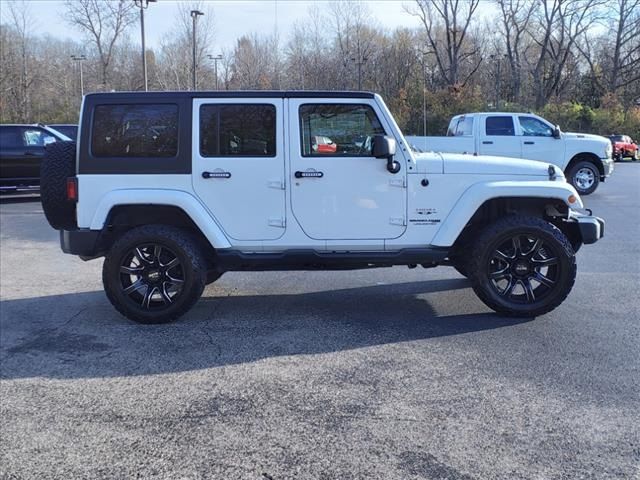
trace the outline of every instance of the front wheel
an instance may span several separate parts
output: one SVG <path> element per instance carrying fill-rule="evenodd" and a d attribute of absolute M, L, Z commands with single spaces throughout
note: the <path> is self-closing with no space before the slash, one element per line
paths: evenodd
<path fill-rule="evenodd" d="M 116 241 L 105 258 L 103 266 L 103 284 L 108 298 L 117 310 L 126 317 L 137 322 L 147 324 L 168 322 L 176 319 L 188 311 L 200 297 L 204 289 L 207 278 L 206 261 L 196 240 L 187 232 L 174 227 L 162 225 L 146 225 L 129 231 Z"/>
<path fill-rule="evenodd" d="M 533 317 L 547 313 L 559 306 L 569 294 L 574 284 L 576 273 L 575 253 L 569 241 L 557 227 L 537 217 L 514 215 L 499 220 L 485 229 L 475 243 L 474 250 L 469 263 L 469 275 L 475 292 L 482 301 L 496 312 L 510 316 L 523 317 Z"/>
<path fill-rule="evenodd" d="M 588 161 L 581 161 L 572 167 L 569 173 L 568 178 L 569 181 L 574 187 L 580 195 L 588 195 L 594 192 L 598 187 L 600 180 L 600 174 L 596 165 Z"/>

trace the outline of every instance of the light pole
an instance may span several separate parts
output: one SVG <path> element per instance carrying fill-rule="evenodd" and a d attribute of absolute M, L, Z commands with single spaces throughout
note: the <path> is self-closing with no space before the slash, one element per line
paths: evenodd
<path fill-rule="evenodd" d="M 143 78 L 145 91 L 148 91 L 147 69 L 145 41 L 144 18 L 144 10 L 149 7 L 149 3 L 154 3 L 158 0 L 134 0 L 135 5 L 140 9 L 141 38 L 142 52 L 142 56 Z"/>
<path fill-rule="evenodd" d="M 506 54 L 501 55 L 497 54 L 490 54 L 490 58 L 496 61 L 497 66 L 496 77 L 496 88 L 495 105 L 496 111 L 500 111 L 500 102 L 501 80 L 501 61 L 503 57 L 507 58 Z"/>
<path fill-rule="evenodd" d="M 215 83 L 215 89 L 217 90 L 219 89 L 218 82 L 218 73 L 217 62 L 223 58 L 222 54 L 215 55 L 209 54 L 207 56 L 209 59 L 214 61 L 214 65 Z"/>
<path fill-rule="evenodd" d="M 79 64 L 80 78 L 81 97 L 82 96 L 84 96 L 83 70 L 83 66 L 82 63 L 86 60 L 86 56 L 84 55 L 70 55 L 71 59 Z"/>
<path fill-rule="evenodd" d="M 367 62 L 368 58 L 369 57 L 352 57 L 351 60 L 355 62 L 358 68 L 358 90 L 362 90 L 362 82 L 361 69 L 363 65 Z"/>
<path fill-rule="evenodd" d="M 192 36 L 192 89 L 196 91 L 197 83 L 196 60 L 196 52 L 197 48 L 196 41 L 196 25 L 198 16 L 204 15 L 204 12 L 197 10 L 191 10 L 190 13 L 193 21 Z"/>

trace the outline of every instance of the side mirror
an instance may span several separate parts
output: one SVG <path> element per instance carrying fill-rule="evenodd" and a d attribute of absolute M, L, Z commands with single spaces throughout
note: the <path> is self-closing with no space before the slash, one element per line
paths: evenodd
<path fill-rule="evenodd" d="M 387 159 L 387 170 L 391 173 L 395 174 L 399 172 L 401 168 L 400 163 L 395 161 L 393 158 L 396 153 L 396 142 L 393 138 L 382 135 L 377 135 L 373 137 L 372 154 L 375 158 Z"/>
<path fill-rule="evenodd" d="M 557 139 L 560 139 L 561 137 L 561 131 L 559 125 L 556 125 L 553 132 L 553 137 Z"/>

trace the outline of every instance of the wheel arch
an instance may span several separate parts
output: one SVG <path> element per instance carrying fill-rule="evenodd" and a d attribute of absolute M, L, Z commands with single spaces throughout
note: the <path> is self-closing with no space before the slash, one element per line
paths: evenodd
<path fill-rule="evenodd" d="M 602 178 L 605 174 L 604 167 L 600 158 L 596 154 L 589 152 L 582 152 L 573 156 L 569 163 L 565 169 L 565 175 L 568 177 L 571 171 L 576 164 L 582 161 L 586 161 L 592 163 L 597 168 L 600 175 Z"/>
<path fill-rule="evenodd" d="M 200 202 L 186 192 L 166 190 L 115 190 L 106 195 L 100 202 L 91 221 L 90 229 L 104 231 L 113 230 L 115 224 L 119 229 L 126 228 L 131 228 L 139 225 L 152 223 L 172 225 L 190 230 L 201 238 L 211 248 L 215 249 L 230 248 L 231 244 L 215 220 Z"/>
<path fill-rule="evenodd" d="M 442 225 L 431 242 L 433 246 L 448 247 L 458 247 L 462 241 L 476 229 L 489 223 L 496 218 L 511 213 L 521 213 L 550 218 L 549 212 L 565 218 L 569 208 L 583 208 L 582 202 L 574 188 L 566 182 L 515 182 L 508 181 L 474 185 L 465 192 L 445 219 Z M 577 200 L 570 204 L 568 198 L 573 195 Z"/>

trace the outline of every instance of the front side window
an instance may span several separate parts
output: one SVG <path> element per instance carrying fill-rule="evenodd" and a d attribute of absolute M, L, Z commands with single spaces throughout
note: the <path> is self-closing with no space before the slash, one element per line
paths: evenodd
<path fill-rule="evenodd" d="M 515 135 L 515 132 L 513 118 L 510 116 L 490 116 L 486 118 L 486 136 L 511 136 Z"/>
<path fill-rule="evenodd" d="M 455 136 L 473 136 L 473 117 L 465 116 L 467 117 L 461 117 L 456 127 Z"/>
<path fill-rule="evenodd" d="M 300 107 L 299 113 L 303 156 L 372 156 L 373 136 L 386 134 L 371 106 L 356 104 L 307 104 Z"/>
<path fill-rule="evenodd" d="M 178 106 L 174 104 L 132 104 L 128 105 L 99 105 L 95 107 L 92 132 L 92 154 L 96 157 L 176 157 L 178 149 Z"/>
<path fill-rule="evenodd" d="M 268 104 L 236 104 L 230 105 L 213 104 L 200 106 L 200 154 L 204 157 L 272 157 L 276 155 L 276 109 L 274 105 Z"/>
<path fill-rule="evenodd" d="M 37 147 L 42 147 L 50 143 L 54 143 L 56 141 L 55 137 L 54 137 L 47 132 L 40 129 L 34 128 L 30 128 L 22 130 L 22 136 L 23 146 L 28 147 L 36 146 Z"/>
<path fill-rule="evenodd" d="M 543 122 L 533 117 L 520 116 L 519 120 L 524 136 L 534 136 L 553 137 L 553 130 L 550 126 Z"/>

